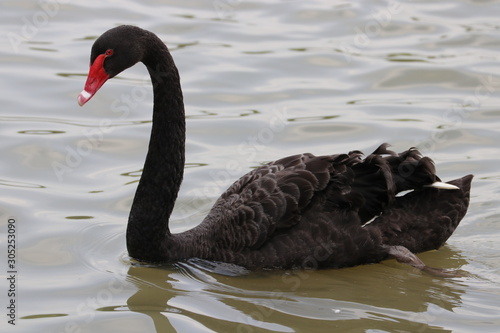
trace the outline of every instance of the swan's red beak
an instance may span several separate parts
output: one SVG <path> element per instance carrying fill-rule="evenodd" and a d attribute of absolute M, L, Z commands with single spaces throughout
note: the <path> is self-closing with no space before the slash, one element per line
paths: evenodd
<path fill-rule="evenodd" d="M 83 91 L 79 94 L 78 99 L 78 103 L 81 107 L 88 101 L 92 98 L 92 97 L 99 89 L 109 78 L 109 76 L 104 69 L 103 65 L 106 54 L 101 54 L 96 58 L 90 68 L 86 83 Z"/>

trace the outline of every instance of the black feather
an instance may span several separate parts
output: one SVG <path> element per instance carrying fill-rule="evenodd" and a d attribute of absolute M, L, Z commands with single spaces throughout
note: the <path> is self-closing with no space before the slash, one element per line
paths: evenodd
<path fill-rule="evenodd" d="M 154 262 L 171 262 L 195 257 L 220 262 L 232 263 L 254 269 L 303 267 L 307 268 L 342 267 L 381 261 L 391 255 L 404 262 L 411 262 L 417 267 L 423 266 L 405 248 L 417 252 L 438 248 L 449 238 L 467 211 L 472 175 L 450 182 L 458 186 L 459 190 L 441 190 L 425 187 L 438 180 L 433 162 L 413 148 L 398 154 L 388 149 L 389 144 L 383 144 L 365 158 L 360 151 L 317 157 L 309 153 L 289 156 L 252 170 L 234 183 L 222 194 L 201 224 L 192 229 L 179 234 L 170 234 L 168 223 L 183 176 L 185 140 L 185 119 L 182 93 L 178 71 L 166 45 L 154 33 L 132 26 L 119 26 L 108 31 L 96 40 L 92 48 L 91 60 L 92 66 L 101 66 L 90 72 L 85 91 L 79 97 L 79 103 L 84 104 L 97 91 L 95 73 L 104 73 L 111 78 L 140 60 L 145 64 L 152 79 L 154 94 L 153 122 L 149 149 L 131 209 L 127 230 L 127 247 L 130 255 L 139 260 Z M 405 190 L 414 191 L 398 198 L 395 194 Z M 106 56 L 108 50 L 112 50 L 112 56 Z"/>

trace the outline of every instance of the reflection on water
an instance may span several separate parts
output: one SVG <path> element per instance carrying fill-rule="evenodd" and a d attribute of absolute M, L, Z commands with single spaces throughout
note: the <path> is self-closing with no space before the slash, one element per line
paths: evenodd
<path fill-rule="evenodd" d="M 299 316 L 302 328 L 317 324 L 326 329 L 330 327 L 344 331 L 356 328 L 362 330 L 371 328 L 379 320 L 389 320 L 398 324 L 389 325 L 393 331 L 410 329 L 414 332 L 439 330 L 428 323 L 439 322 L 439 317 L 461 305 L 461 297 L 467 291 L 459 281 L 438 279 L 424 275 L 393 262 L 388 262 L 380 265 L 372 265 L 341 270 L 268 272 L 254 273 L 238 277 L 230 277 L 209 273 L 185 262 L 168 269 L 130 266 L 128 277 L 139 290 L 127 300 L 127 310 L 145 314 L 150 318 L 158 332 L 174 330 L 181 331 L 201 324 L 206 329 L 218 331 L 223 327 L 228 331 L 244 332 L 259 329 L 286 332 L 295 331 L 290 325 Z M 448 263 L 467 264 L 456 252 L 447 249 L 446 254 L 458 259 Z M 100 308 L 103 311 L 124 311 L 124 306 Z M 408 285 L 419 285 L 418 289 L 409 290 Z"/>
<path fill-rule="evenodd" d="M 298 332 L 498 332 L 500 300 L 498 208 L 500 204 L 499 150 L 500 92 L 498 6 L 490 2 L 391 2 L 223 1 L 135 1 L 37 2 L 21 0 L 1 3 L 0 24 L 7 39 L 0 46 L 2 105 L 1 111 L 0 244 L 8 217 L 14 216 L 19 223 L 19 309 L 17 330 L 25 332 Z M 222 190 L 251 168 L 280 157 L 308 151 L 316 154 L 337 153 L 358 149 L 368 153 L 383 142 L 390 142 L 396 151 L 416 145 L 433 158 L 444 181 L 475 173 L 469 213 L 443 249 L 418 255 L 429 266 L 466 271 L 467 276 L 451 278 L 435 278 L 393 261 L 341 270 L 240 273 L 237 269 L 193 261 L 169 266 L 141 266 L 130 262 L 125 249 L 125 228 L 134 190 L 141 174 L 151 125 L 152 93 L 145 66 L 135 66 L 109 82 L 84 110 L 77 106 L 76 98 L 86 79 L 91 43 L 104 31 L 120 23 L 136 24 L 157 33 L 169 45 L 180 71 L 186 106 L 187 132 L 187 160 L 184 181 L 171 221 L 172 231 L 179 232 L 198 225 Z M 125 102 L 140 87 L 140 103 L 117 109 L 116 102 Z"/>

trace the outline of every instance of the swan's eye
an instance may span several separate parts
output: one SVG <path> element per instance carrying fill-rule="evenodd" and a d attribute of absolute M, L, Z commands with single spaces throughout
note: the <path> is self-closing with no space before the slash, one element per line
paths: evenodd
<path fill-rule="evenodd" d="M 105 55 L 108 56 L 114 55 L 113 54 L 113 50 L 111 49 L 109 49 L 105 51 Z"/>

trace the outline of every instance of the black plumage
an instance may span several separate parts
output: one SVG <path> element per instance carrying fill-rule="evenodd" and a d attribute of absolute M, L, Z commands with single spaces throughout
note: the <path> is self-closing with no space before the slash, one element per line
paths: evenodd
<path fill-rule="evenodd" d="M 139 61 L 145 64 L 151 76 L 154 93 L 153 125 L 147 157 L 131 210 L 127 230 L 127 246 L 130 256 L 138 260 L 152 262 L 173 262 L 190 258 L 198 258 L 237 264 L 250 269 L 343 267 L 378 262 L 392 256 L 403 262 L 422 268 L 413 253 L 439 248 L 451 235 L 467 211 L 472 175 L 449 182 L 456 186 L 443 186 L 436 174 L 433 162 L 413 148 L 398 154 L 388 149 L 385 143 L 366 157 L 359 151 L 318 157 L 308 153 L 286 157 L 252 170 L 238 180 L 222 194 L 201 224 L 192 229 L 179 234 L 170 234 L 168 222 L 183 176 L 185 129 L 184 108 L 179 76 L 171 55 L 162 41 L 151 32 L 133 26 L 120 26 L 107 31 L 93 45 L 91 56 L 91 68 L 85 89 L 79 97 L 80 105 L 86 103 L 106 80 Z M 95 85 L 97 75 L 102 75 L 102 83 Z M 408 190 L 413 190 L 402 197 L 397 194 Z"/>

